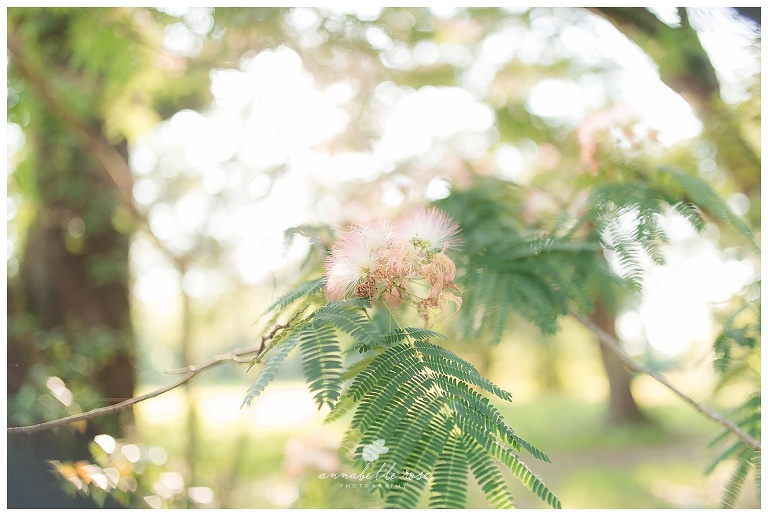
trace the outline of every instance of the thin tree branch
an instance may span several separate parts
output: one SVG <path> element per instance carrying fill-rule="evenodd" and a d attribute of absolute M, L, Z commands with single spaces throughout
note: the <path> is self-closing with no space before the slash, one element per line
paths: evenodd
<path fill-rule="evenodd" d="M 47 422 L 23 427 L 12 427 L 7 429 L 8 434 L 24 433 L 29 434 L 36 432 L 59 427 L 76 422 L 113 414 L 125 410 L 138 403 L 165 393 L 174 389 L 186 383 L 204 370 L 224 362 L 233 361 L 240 363 L 244 361 L 240 356 L 258 351 L 259 347 L 255 345 L 247 348 L 242 348 L 223 355 L 217 355 L 201 364 L 188 366 L 183 370 L 167 371 L 172 374 L 177 374 L 181 371 L 186 371 L 184 375 L 176 381 L 170 384 L 149 393 L 129 399 L 119 403 L 105 407 L 99 408 L 80 414 L 73 415 Z"/>
<path fill-rule="evenodd" d="M 105 407 L 98 408 L 84 413 L 69 416 L 51 421 L 28 426 L 7 428 L 7 434 L 27 434 L 55 428 L 80 421 L 113 414 L 125 410 L 138 403 L 170 391 L 186 383 L 200 373 L 212 367 L 225 362 L 245 363 L 250 362 L 258 363 L 269 350 L 266 343 L 273 339 L 278 331 L 289 328 L 306 308 L 301 309 L 285 324 L 278 324 L 266 335 L 262 336 L 261 341 L 255 345 L 235 349 L 225 354 L 219 354 L 197 365 L 189 365 L 185 368 L 165 371 L 169 374 L 183 374 L 183 376 L 174 382 L 149 393 L 125 400 L 119 403 Z M 243 356 L 256 353 L 256 359 L 248 359 Z"/>
<path fill-rule="evenodd" d="M 640 364 L 631 358 L 621 347 L 619 342 L 599 327 L 581 315 L 571 312 L 574 317 L 597 336 L 602 344 L 618 358 L 631 372 L 643 373 L 651 377 L 669 389 L 677 396 L 708 418 L 729 430 L 746 444 L 757 451 L 761 451 L 761 442 L 745 432 L 735 423 L 698 403 L 677 389 L 662 375 Z"/>
<path fill-rule="evenodd" d="M 73 415 L 51 421 L 33 425 L 21 427 L 11 427 L 7 428 L 7 434 L 28 434 L 59 427 L 69 424 L 102 416 L 110 415 L 124 410 L 142 401 L 152 398 L 169 391 L 185 383 L 195 376 L 200 371 L 191 371 L 175 382 L 166 386 L 141 396 L 135 397 L 113 405 L 96 409 L 80 414 Z"/>

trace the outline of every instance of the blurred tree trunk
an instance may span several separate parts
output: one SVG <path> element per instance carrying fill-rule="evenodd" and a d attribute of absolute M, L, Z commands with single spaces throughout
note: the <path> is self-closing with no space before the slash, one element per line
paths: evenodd
<path fill-rule="evenodd" d="M 35 172 L 35 182 L 39 196 L 38 216 L 29 230 L 20 275 L 27 312 L 34 315 L 43 331 L 62 330 L 74 355 L 81 352 L 93 360 L 94 350 L 87 347 L 100 346 L 99 355 L 104 359 L 95 364 L 95 371 L 86 381 L 94 382 L 103 396 L 100 405 L 110 404 L 133 396 L 135 386 L 128 289 L 128 236 L 117 231 L 112 224 L 115 196 L 107 182 L 103 181 L 100 166 L 66 134 L 67 130 L 54 120 L 47 120 L 46 129 L 33 144 L 40 166 Z M 121 436 L 122 422 L 130 422 L 132 413 L 129 409 L 120 416 L 88 421 L 94 428 Z"/>
<path fill-rule="evenodd" d="M 610 423 L 622 424 L 644 422 L 649 421 L 647 417 L 640 411 L 631 391 L 631 374 L 620 360 L 600 342 L 600 350 L 602 362 L 608 379 L 610 391 L 607 419 Z M 615 318 L 615 311 L 611 310 L 601 301 L 596 301 L 595 310 L 589 319 L 607 333 L 618 340 L 614 326 Z"/>
<path fill-rule="evenodd" d="M 129 312 L 128 267 L 129 233 L 117 230 L 113 222 L 118 204 L 115 185 L 106 178 L 104 170 L 78 135 L 82 127 L 75 127 L 55 109 L 73 98 L 70 90 L 66 101 L 55 96 L 59 93 L 47 80 L 59 71 L 66 70 L 70 82 L 82 81 L 78 68 L 70 63 L 62 36 L 68 32 L 69 15 L 42 9 L 34 20 L 40 32 L 24 31 L 23 38 L 9 35 L 10 73 L 27 89 L 30 121 L 24 132 L 30 157 L 22 179 L 35 198 L 35 212 L 27 230 L 18 279 L 7 287 L 15 305 L 9 308 L 9 319 L 22 315 L 36 327 L 24 337 L 8 338 L 9 367 L 15 372 L 8 377 L 9 394 L 14 394 L 25 383 L 43 390 L 47 377 L 58 376 L 74 395 L 77 412 L 133 397 L 135 384 L 134 353 Z M 8 436 L 8 506 L 16 508 L 91 507 L 90 500 L 65 495 L 57 486 L 63 480 L 52 477 L 48 461 L 89 459 L 88 444 L 96 434 L 105 433 L 120 437 L 132 419 L 131 410 L 117 415 L 90 420 L 85 425 L 32 434 Z M 89 115 L 80 122 L 91 131 L 101 132 L 100 105 L 81 91 L 78 98 L 78 111 Z M 78 392 L 94 393 L 96 399 L 78 398 Z M 8 413 L 9 424 L 19 424 L 15 414 Z M 125 146 L 117 150 L 125 155 Z"/>
<path fill-rule="evenodd" d="M 131 176 L 127 166 L 118 179 L 105 173 L 103 152 L 95 148 L 93 135 L 100 135 L 103 122 L 99 102 L 85 91 L 75 91 L 63 85 L 61 76 L 66 75 L 67 84 L 99 82 L 75 64 L 63 38 L 71 31 L 70 22 L 82 14 L 77 10 L 43 10 L 30 12 L 22 31 L 10 26 L 8 45 L 11 55 L 9 72 L 25 86 L 29 122 L 24 131 L 29 157 L 21 179 L 34 202 L 35 213 L 27 229 L 25 250 L 21 257 L 19 293 L 16 309 L 32 315 L 43 332 L 60 331 L 73 355 L 81 351 L 91 363 L 85 382 L 96 382 L 104 397 L 99 404 L 132 397 L 135 384 L 132 362 L 133 351 L 129 310 L 128 277 L 129 224 L 117 224 L 120 199 L 130 195 Z M 124 141 L 113 146 L 100 136 L 100 142 L 120 159 L 127 160 L 127 147 Z M 119 434 L 119 426 L 105 418 L 99 425 Z M 28 369 L 29 364 L 20 364 L 20 368 Z M 78 378 L 63 378 L 77 382 Z"/>
<path fill-rule="evenodd" d="M 70 141 L 66 131 L 53 120 L 48 120 L 47 127 L 32 144 L 39 164 L 34 177 L 39 196 L 39 207 L 36 219 L 28 230 L 26 247 L 20 269 L 20 298 L 24 300 L 22 310 L 37 321 L 41 336 L 55 335 L 66 340 L 65 357 L 87 361 L 93 365 L 92 374 L 77 379 L 77 368 L 48 362 L 50 374 L 57 373 L 71 390 L 78 392 L 73 384 L 84 383 L 93 387 L 100 398 L 96 400 L 73 400 L 83 407 L 108 405 L 133 396 L 135 384 L 128 292 L 128 237 L 113 228 L 114 194 L 100 177 L 103 173 L 87 154 Z M 49 475 L 46 461 L 88 459 L 87 443 L 100 432 L 122 437 L 126 425 L 132 421 L 131 410 L 113 416 L 90 420 L 78 433 L 65 431 L 18 435 L 9 438 L 9 467 L 14 471 L 9 477 L 9 507 L 52 507 L 61 504 L 53 487 L 55 482 Z M 9 394 L 23 381 L 35 381 L 24 376 L 35 366 L 50 360 L 51 356 L 34 351 L 35 341 L 8 339 L 9 364 L 16 372 L 13 386 L 9 385 Z"/>

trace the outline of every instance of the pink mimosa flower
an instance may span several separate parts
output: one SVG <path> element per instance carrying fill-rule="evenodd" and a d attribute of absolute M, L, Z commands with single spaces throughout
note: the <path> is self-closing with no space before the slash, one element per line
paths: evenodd
<path fill-rule="evenodd" d="M 382 262 L 382 257 L 388 244 L 392 237 L 393 231 L 389 224 L 382 222 L 373 222 L 361 226 L 353 225 L 349 232 L 344 234 L 333 248 L 326 262 L 327 281 L 326 286 L 327 295 L 329 300 L 340 300 L 352 295 L 359 286 L 369 281 L 378 270 Z"/>
<path fill-rule="evenodd" d="M 458 237 L 459 227 L 448 215 L 436 208 L 429 209 L 419 208 L 396 223 L 396 233 L 398 237 L 410 243 L 416 248 L 424 252 L 438 252 L 455 247 L 459 241 Z"/>
<path fill-rule="evenodd" d="M 455 263 L 443 252 L 459 245 L 459 227 L 446 213 L 434 208 L 427 210 L 423 208 L 414 211 L 399 220 L 394 226 L 384 221 L 374 221 L 363 224 L 354 224 L 338 239 L 326 261 L 326 294 L 329 301 L 343 300 L 353 296 L 370 299 L 372 305 L 378 299 L 391 308 L 406 302 L 413 302 L 421 316 L 428 321 L 433 310 L 441 311 L 448 300 L 458 305 L 462 304 L 460 294 L 453 281 L 456 271 Z"/>
<path fill-rule="evenodd" d="M 361 245 L 367 246 L 372 252 L 377 252 L 381 249 L 389 245 L 394 237 L 394 230 L 389 222 L 375 220 L 359 226 L 354 224 L 349 232 L 361 240 Z"/>

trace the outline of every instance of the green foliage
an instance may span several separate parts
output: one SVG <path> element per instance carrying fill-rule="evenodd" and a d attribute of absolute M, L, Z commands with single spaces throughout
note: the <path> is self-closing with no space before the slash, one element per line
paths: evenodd
<path fill-rule="evenodd" d="M 472 365 L 432 341 L 444 336 L 427 329 L 409 327 L 381 330 L 376 317 L 369 317 L 370 301 L 356 299 L 324 304 L 280 335 L 279 352 L 270 360 L 247 394 L 247 402 L 260 393 L 295 344 L 301 342 L 304 375 L 319 407 L 329 405 L 329 422 L 353 413 L 339 450 L 352 454 L 356 465 L 365 469 L 367 448 L 383 441 L 389 447 L 385 461 L 391 465 L 385 481 L 375 487 L 388 507 L 417 507 L 425 490 L 430 490 L 430 507 L 462 507 L 466 502 L 466 490 L 470 471 L 493 507 L 510 507 L 515 502 L 498 467 L 503 464 L 519 481 L 551 507 L 561 507 L 558 499 L 518 456 L 523 450 L 537 459 L 549 461 L 548 456 L 516 435 L 483 392 L 511 402 L 511 395 L 485 379 Z M 462 251 L 455 276 L 464 302 L 457 316 L 460 335 L 469 338 L 484 338 L 498 344 L 507 329 L 512 312 L 535 324 L 544 334 L 557 331 L 559 317 L 573 311 L 587 313 L 593 309 L 592 284 L 623 283 L 600 256 L 601 249 L 615 253 L 627 284 L 640 287 L 646 260 L 663 263 L 663 247 L 668 241 L 660 220 L 669 208 L 684 216 L 696 230 L 704 229 L 706 213 L 725 223 L 734 223 L 729 211 L 705 183 L 674 170 L 660 169 L 649 177 L 628 173 L 622 180 L 592 185 L 583 216 L 570 225 L 558 220 L 533 224 L 520 215 L 525 202 L 521 191 L 509 182 L 488 178 L 479 179 L 470 188 L 455 190 L 438 204 L 462 227 Z M 723 503 L 732 504 L 751 468 L 760 466 L 751 449 L 738 442 L 721 453 L 712 465 L 735 458 L 738 464 Z M 754 329 L 728 323 L 715 345 L 720 370 L 728 369 L 734 347 L 751 348 L 755 346 Z M 269 310 L 280 312 L 303 298 L 319 304 L 322 278 L 304 283 L 272 305 Z M 344 368 L 337 331 L 351 337 L 350 350 L 368 355 Z M 760 417 L 752 410 L 739 421 L 751 430 Z M 751 237 L 745 225 L 739 233 Z"/>
<path fill-rule="evenodd" d="M 659 265 L 663 263 L 661 246 L 669 241 L 659 223 L 659 217 L 665 209 L 664 199 L 647 184 L 606 183 L 595 187 L 591 193 L 590 203 L 595 225 L 595 232 L 600 236 L 602 245 L 609 251 L 615 253 L 624 276 L 630 284 L 637 287 L 641 286 L 644 273 L 643 257 L 648 256 Z"/>
<path fill-rule="evenodd" d="M 545 454 L 518 436 L 483 392 L 489 392 L 505 401 L 511 401 L 511 395 L 485 378 L 468 362 L 447 349 L 429 341 L 444 337 L 429 329 L 406 327 L 382 332 L 369 318 L 366 300 L 353 299 L 326 303 L 284 330 L 276 349 L 247 392 L 243 405 L 249 405 L 275 376 L 280 365 L 297 345 L 301 350 L 302 366 L 307 383 L 319 407 L 326 405 L 331 409 L 326 419 L 333 421 L 355 410 L 340 447 L 341 452 L 353 452 L 356 466 L 365 469 L 373 463 L 383 462 L 384 478 L 374 487 L 389 507 L 416 507 L 425 488 L 429 490 L 431 507 L 461 507 L 465 505 L 470 470 L 493 507 L 512 507 L 514 500 L 498 467 L 503 464 L 529 489 L 552 507 L 560 507 L 560 502 L 520 459 L 518 454 L 524 450 L 537 459 L 550 461 Z M 370 355 L 343 369 L 342 351 L 337 332 L 351 337 L 350 350 Z M 319 279 L 300 286 L 276 303 L 284 308 L 299 299 L 312 297 Z M 388 447 L 385 455 L 379 456 L 366 451 L 366 447 L 383 442 Z M 352 380 L 345 386 L 344 378 Z"/>
<path fill-rule="evenodd" d="M 727 375 L 729 371 L 739 366 L 759 345 L 760 329 L 759 317 L 754 316 L 760 312 L 760 302 L 753 305 L 743 304 L 727 317 L 723 323 L 721 331 L 714 341 L 713 349 L 715 354 L 713 364 L 714 370 L 723 375 Z M 743 321 L 741 315 L 750 315 L 751 311 L 753 320 Z"/>
<path fill-rule="evenodd" d="M 590 278 L 598 277 L 617 280 L 596 257 L 600 247 L 597 241 L 544 229 L 536 230 L 526 229 L 519 215 L 523 202 L 517 189 L 509 182 L 485 178 L 468 189 L 455 191 L 437 204 L 458 221 L 463 230 L 463 255 L 457 280 L 463 295 L 463 304 L 458 316 L 461 334 L 467 338 L 475 338 L 486 334 L 491 343 L 499 343 L 510 320 L 509 313 L 516 313 L 533 323 L 546 335 L 558 330 L 558 318 L 573 309 L 585 314 L 592 310 L 592 300 L 588 289 L 583 288 Z"/>
<path fill-rule="evenodd" d="M 755 322 L 741 320 L 741 316 L 755 309 L 759 314 L 759 303 L 755 306 L 743 305 L 730 314 L 724 323 L 721 331 L 714 343 L 715 359 L 712 365 L 722 378 L 720 387 L 731 382 L 738 377 L 745 378 L 750 367 L 749 362 L 759 343 L 759 317 L 754 318 Z M 706 473 L 710 473 L 722 464 L 728 462 L 733 463 L 730 479 L 721 499 L 721 506 L 726 507 L 733 507 L 742 491 L 748 475 L 754 471 L 755 475 L 756 491 L 760 493 L 760 468 L 761 454 L 725 430 L 711 441 L 710 447 L 721 449 L 706 469 Z M 761 435 L 761 397 L 758 390 L 740 406 L 733 410 L 729 417 L 743 430 L 758 440 Z"/>
<path fill-rule="evenodd" d="M 468 480 L 467 475 L 469 463 L 465 455 L 465 447 L 462 442 L 463 436 L 457 432 L 450 435 L 443 447 L 443 459 L 435 466 L 433 477 L 433 492 L 429 505 L 436 508 L 463 508 L 466 504 L 466 487 Z"/>
<path fill-rule="evenodd" d="M 302 330 L 300 340 L 300 348 L 302 353 L 304 373 L 309 383 L 310 391 L 315 394 L 315 399 L 319 407 L 327 403 L 332 409 L 339 397 L 342 383 L 342 363 L 341 350 L 338 344 L 334 329 L 330 324 L 323 324 L 322 319 L 316 319 Z"/>
<path fill-rule="evenodd" d="M 630 286 L 638 287 L 642 285 L 645 258 L 659 264 L 664 264 L 662 249 L 669 239 L 660 225 L 660 216 L 670 209 L 683 216 L 696 231 L 701 231 L 706 225 L 705 215 L 726 226 L 734 228 L 755 249 L 759 249 L 749 226 L 734 213 L 708 183 L 683 171 L 669 167 L 660 167 L 650 172 L 633 173 L 630 168 L 620 180 L 595 184 L 590 191 L 589 212 L 595 231 L 605 249 L 615 253 L 624 276 Z"/>
<path fill-rule="evenodd" d="M 379 330 L 371 323 L 366 314 L 361 308 L 361 300 L 353 301 L 338 301 L 329 303 L 316 311 L 312 316 L 317 320 L 333 326 L 351 336 L 359 349 L 363 351 L 378 343 L 381 337 Z"/>
<path fill-rule="evenodd" d="M 420 490 L 425 487 L 426 478 L 414 479 L 409 472 L 420 474 L 435 470 L 436 477 L 431 485 L 432 507 L 455 506 L 462 498 L 456 494 L 466 489 L 466 481 L 462 475 L 447 481 L 444 471 L 463 470 L 468 463 L 492 505 L 499 507 L 511 506 L 513 500 L 500 474 L 485 474 L 497 469 L 494 458 L 506 464 L 514 464 L 510 450 L 504 444 L 516 449 L 513 435 L 484 397 L 477 403 L 478 394 L 468 384 L 481 384 L 506 397 L 507 393 L 490 384 L 456 357 L 453 362 L 461 367 L 447 367 L 442 357 L 453 355 L 431 344 L 417 341 L 404 343 L 387 351 L 354 381 L 345 395 L 348 399 L 360 401 L 346 437 L 345 443 L 358 443 L 356 455 L 374 441 L 383 438 L 392 447 L 387 457 L 397 467 L 393 468 L 396 488 L 383 489 L 388 505 L 395 507 L 413 507 L 418 503 Z M 460 450 L 454 447 L 457 438 L 464 442 Z M 519 478 L 523 472 L 512 470 Z M 556 498 L 549 501 L 556 508 Z"/>
<path fill-rule="evenodd" d="M 724 508 L 732 508 L 738 499 L 748 475 L 751 471 L 755 471 L 756 492 L 760 493 L 760 467 L 761 453 L 734 436 L 726 429 L 711 441 L 710 446 L 714 447 L 718 445 L 725 448 L 711 462 L 705 470 L 707 474 L 712 472 L 721 464 L 727 461 L 734 461 L 735 465 L 722 497 L 721 504 Z M 761 394 L 757 392 L 751 395 L 745 403 L 730 413 L 729 417 L 752 437 L 759 439 L 761 435 Z"/>
<path fill-rule="evenodd" d="M 268 313 L 282 310 L 286 308 L 296 301 L 305 297 L 308 297 L 319 292 L 323 289 L 325 282 L 324 278 L 319 278 L 314 280 L 306 281 L 287 293 L 281 296 L 280 298 L 267 308 L 266 312 Z"/>
<path fill-rule="evenodd" d="M 243 405 L 250 406 L 254 398 L 258 397 L 272 380 L 284 361 L 299 341 L 298 336 L 293 336 L 284 341 L 280 346 L 278 352 L 269 359 L 265 366 L 259 373 L 247 392 L 244 400 Z"/>
<path fill-rule="evenodd" d="M 681 210 L 679 204 L 686 206 L 693 205 L 726 226 L 735 229 L 742 237 L 748 241 L 755 250 L 760 250 L 752 231 L 748 224 L 734 213 L 718 194 L 714 190 L 710 184 L 699 178 L 686 173 L 680 170 L 662 166 L 658 171 L 658 188 L 667 194 L 667 201 L 682 214 L 686 216 L 686 210 Z M 689 218 L 697 229 L 701 227 L 695 220 L 695 216 Z M 673 202 L 678 197 L 679 201 Z"/>
<path fill-rule="evenodd" d="M 426 341 L 432 338 L 446 338 L 441 334 L 430 329 L 406 327 L 407 328 L 397 328 L 383 336 L 383 343 L 386 345 L 394 344 L 410 338 L 415 340 Z"/>
<path fill-rule="evenodd" d="M 430 481 L 432 507 L 460 507 L 466 503 L 466 486 L 470 470 L 494 506 L 507 507 L 513 502 L 498 467 L 499 462 L 552 507 L 560 504 L 513 452 L 525 451 L 542 461 L 548 458 L 509 429 L 483 391 L 509 401 L 508 394 L 481 377 L 471 365 L 433 342 L 443 336 L 428 329 L 407 327 L 383 330 L 361 302 L 332 303 L 318 307 L 323 278 L 306 282 L 274 303 L 267 311 L 277 320 L 301 299 L 315 310 L 275 333 L 260 359 L 273 352 L 246 395 L 245 406 L 262 393 L 294 348 L 300 348 L 304 375 L 319 407 L 328 406 L 334 419 L 355 409 L 347 444 L 360 450 L 381 431 L 400 440 L 390 448 L 405 469 L 432 471 L 432 478 L 411 479 L 384 493 L 392 506 L 414 506 Z M 574 217 L 565 208 L 556 223 L 540 225 L 525 219 L 525 194 L 507 182 L 487 179 L 464 191 L 455 191 L 442 204 L 465 229 L 465 246 L 456 280 L 462 289 L 464 305 L 458 316 L 461 336 L 500 342 L 515 313 L 548 334 L 557 331 L 559 317 L 573 310 L 585 313 L 592 309 L 594 284 L 617 280 L 600 257 L 601 250 L 614 252 L 629 284 L 641 285 L 644 261 L 662 262 L 666 238 L 658 216 L 673 209 L 700 231 L 709 217 L 733 228 L 758 250 L 753 233 L 705 181 L 674 168 L 650 168 L 641 171 L 621 170 L 619 179 L 602 177 L 592 186 L 585 213 Z M 208 96 L 209 53 L 201 73 L 192 60 L 162 50 L 163 30 L 172 23 L 188 24 L 187 20 L 161 16 L 154 10 L 102 9 L 14 9 L 9 10 L 9 27 L 53 88 L 51 93 L 85 123 L 105 132 L 112 142 L 134 138 L 179 107 L 194 107 Z M 515 17 L 503 9 L 459 9 L 455 19 L 447 20 L 426 9 L 384 8 L 375 23 L 349 14 L 317 12 L 317 40 L 327 43 L 308 46 L 288 36 L 285 25 L 290 9 L 218 9 L 210 36 L 193 32 L 210 43 L 221 41 L 230 65 L 263 48 L 284 44 L 301 52 L 303 63 L 315 63 L 314 78 L 323 87 L 323 76 L 354 77 L 361 62 L 371 78 L 380 72 L 397 86 L 452 85 L 470 69 L 450 60 L 425 66 L 379 68 L 380 49 L 370 46 L 368 27 L 379 27 L 401 53 L 421 41 L 442 45 L 448 41 L 472 55 L 475 39 L 479 49 L 490 34 L 500 35 L 546 19 L 560 27 L 564 19 L 588 15 L 574 11 L 551 12 L 535 9 Z M 15 178 L 18 190 L 41 196 L 31 214 L 61 203 L 83 220 L 87 234 L 67 238 L 66 248 L 73 253 L 87 252 L 87 240 L 108 229 L 114 203 L 111 195 L 96 195 L 100 182 L 82 174 L 96 164 L 76 157 L 82 150 L 72 127 L 43 114 L 51 108 L 31 99 L 35 84 L 23 84 L 14 57 L 9 66 L 9 119 L 25 127 L 25 134 L 34 147 L 21 171 L 41 170 L 39 178 Z M 483 102 L 494 107 L 500 141 L 554 141 L 568 169 L 566 133 L 558 124 L 529 112 L 520 100 L 542 74 L 550 78 L 580 66 L 595 70 L 553 50 L 533 65 L 511 60 L 498 66 Z M 87 377 L 119 349 L 107 338 L 74 354 L 65 341 L 46 338 L 39 351 L 61 363 L 62 372 L 36 367 L 35 380 L 12 401 L 23 401 L 34 385 L 42 392 L 48 376 Z M 759 325 L 729 320 L 714 345 L 716 370 L 726 376 L 740 370 L 759 347 Z M 126 280 L 128 253 L 116 252 L 87 259 L 87 278 L 97 287 Z M 726 448 L 716 463 L 735 458 L 738 465 L 727 494 L 729 504 L 735 499 L 752 464 L 759 474 L 759 459 L 736 444 Z M 360 139 L 334 148 L 367 147 L 365 129 L 376 126 L 362 115 L 362 126 L 351 126 L 346 133 Z M 759 418 L 759 403 L 747 402 L 738 421 L 751 431 Z M 355 112 L 365 113 L 373 96 L 367 85 L 352 103 Z M 328 235 L 320 229 L 304 226 L 286 234 Z M 363 353 L 362 359 L 344 368 L 345 353 Z M 411 163 L 401 163 L 387 181 L 408 173 Z M 562 46 L 554 29 L 548 50 Z M 69 225 L 70 215 L 53 223 L 62 229 Z M 740 151 L 718 146 L 719 157 Z M 319 238 L 315 252 L 324 253 L 329 247 Z M 352 340 L 348 350 L 339 332 Z M 350 68 L 325 65 L 350 62 Z M 197 248 L 190 255 L 210 255 Z M 668 54 L 660 63 L 669 70 Z M 337 59 L 339 51 L 351 59 Z"/>
<path fill-rule="evenodd" d="M 713 344 L 715 358 L 712 365 L 720 377 L 717 389 L 721 389 L 736 382 L 753 381 L 756 389 L 760 388 L 760 375 L 754 364 L 759 363 L 760 337 L 760 302 L 751 303 L 741 300 L 725 318 L 720 331 Z M 742 492 L 747 476 L 754 471 L 755 476 L 756 492 L 760 493 L 760 468 L 761 454 L 726 430 L 717 435 L 710 443 L 710 447 L 717 453 L 705 470 L 707 475 L 725 463 L 729 463 L 733 469 L 721 500 L 722 507 L 733 507 Z M 758 389 L 744 403 L 732 410 L 728 417 L 745 432 L 756 439 L 761 438 L 761 395 Z"/>

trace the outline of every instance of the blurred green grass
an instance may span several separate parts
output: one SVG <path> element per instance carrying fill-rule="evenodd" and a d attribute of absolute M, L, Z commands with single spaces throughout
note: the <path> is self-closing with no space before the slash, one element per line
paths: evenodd
<path fill-rule="evenodd" d="M 548 395 L 532 401 L 516 402 L 499 407 L 508 422 L 521 437 L 548 454 L 551 464 L 523 457 L 529 466 L 560 499 L 564 507 L 574 509 L 717 508 L 729 471 L 722 467 L 707 477 L 702 473 L 712 456 L 706 444 L 718 431 L 718 426 L 681 402 L 669 404 L 652 403 L 642 408 L 654 424 L 617 426 L 605 423 L 605 404 L 568 396 Z M 325 425 L 322 414 L 307 412 L 308 407 L 283 403 L 284 418 L 305 411 L 303 419 L 274 424 L 266 420 L 258 407 L 238 409 L 244 392 L 242 387 L 202 387 L 195 390 L 199 420 L 196 448 L 196 484 L 209 486 L 217 493 L 217 506 L 232 508 L 374 508 L 382 506 L 380 500 L 363 488 L 346 486 L 341 481 L 318 477 L 337 465 L 343 471 L 356 472 L 349 461 L 340 460 L 336 451 L 347 420 Z M 169 456 L 168 468 L 182 469 L 187 437 L 186 428 L 180 427 L 178 415 L 165 419 L 151 415 L 153 407 L 149 404 L 136 414 L 143 443 L 166 448 Z M 544 508 L 548 507 L 507 473 L 518 508 Z M 229 414 L 228 403 L 237 413 L 224 421 L 205 409 L 205 399 L 212 399 Z M 477 485 L 471 487 L 468 508 L 489 508 Z M 289 389 L 298 397 L 305 391 L 302 383 L 273 384 L 262 396 L 268 397 L 272 390 Z M 740 499 L 740 508 L 756 507 L 754 488 L 749 483 Z"/>

